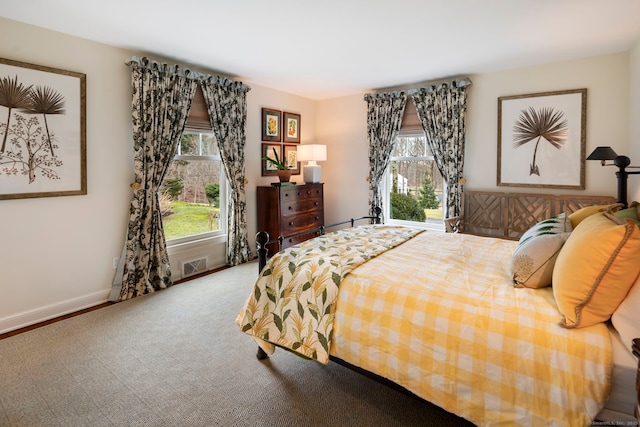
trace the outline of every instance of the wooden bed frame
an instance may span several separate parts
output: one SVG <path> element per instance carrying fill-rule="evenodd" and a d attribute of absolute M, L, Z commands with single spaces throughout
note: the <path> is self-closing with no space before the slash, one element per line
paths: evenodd
<path fill-rule="evenodd" d="M 524 232 L 543 219 L 565 212 L 569 214 L 583 207 L 595 205 L 606 205 L 616 203 L 615 197 L 511 193 L 467 191 L 463 195 L 463 204 L 462 215 L 445 220 L 446 232 L 459 232 L 514 240 L 518 240 Z M 268 253 L 267 245 L 278 243 L 280 249 L 284 240 L 304 234 L 324 235 L 327 228 L 350 224 L 352 228 L 356 221 L 369 220 L 373 223 L 380 224 L 381 208 L 374 208 L 375 216 L 362 216 L 289 236 L 280 236 L 272 241 L 267 232 L 259 231 L 256 235 L 259 273 L 267 263 Z M 331 360 L 376 380 L 392 388 L 417 397 L 417 396 L 398 384 L 335 357 L 331 356 Z M 640 423 L 640 337 L 633 340 L 632 352 L 638 359 L 636 417 Z M 269 357 L 259 346 L 256 357 L 261 360 Z"/>
<path fill-rule="evenodd" d="M 461 216 L 445 219 L 445 225 L 448 232 L 461 232 L 483 236 L 497 237 L 514 240 L 518 240 L 525 232 L 540 221 L 554 216 L 563 212 L 570 214 L 583 207 L 595 205 L 607 205 L 616 203 L 616 199 L 613 197 L 599 196 L 535 194 L 521 193 L 510 193 L 475 191 L 467 191 L 463 193 L 462 212 Z"/>

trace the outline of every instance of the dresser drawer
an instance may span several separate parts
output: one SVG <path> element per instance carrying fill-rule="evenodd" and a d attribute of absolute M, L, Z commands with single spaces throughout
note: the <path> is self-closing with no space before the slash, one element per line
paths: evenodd
<path fill-rule="evenodd" d="M 281 203 L 284 204 L 297 201 L 301 199 L 316 198 L 322 198 L 323 191 L 322 186 L 314 185 L 307 185 L 303 186 L 296 186 L 290 189 L 282 188 L 280 190 L 281 193 L 280 198 Z"/>
<path fill-rule="evenodd" d="M 318 227 L 323 226 L 323 213 L 319 210 L 303 213 L 298 213 L 287 216 L 283 216 L 281 226 L 283 236 L 287 236 L 293 234 Z"/>
<path fill-rule="evenodd" d="M 322 198 L 310 198 L 308 199 L 300 199 L 300 200 L 288 203 L 284 203 L 282 206 L 282 216 L 288 216 L 294 214 L 320 210 L 323 204 Z"/>

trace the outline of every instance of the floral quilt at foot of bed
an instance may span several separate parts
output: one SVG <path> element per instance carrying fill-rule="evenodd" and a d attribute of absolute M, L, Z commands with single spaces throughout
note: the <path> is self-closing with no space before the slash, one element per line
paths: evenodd
<path fill-rule="evenodd" d="M 275 254 L 262 271 L 246 304 L 236 319 L 236 323 L 242 331 L 256 338 L 294 351 L 305 357 L 327 364 L 329 360 L 330 340 L 334 321 L 335 303 L 341 281 L 351 271 L 368 260 L 403 243 L 424 231 L 415 228 L 383 225 L 367 225 L 338 231 L 315 238 Z"/>

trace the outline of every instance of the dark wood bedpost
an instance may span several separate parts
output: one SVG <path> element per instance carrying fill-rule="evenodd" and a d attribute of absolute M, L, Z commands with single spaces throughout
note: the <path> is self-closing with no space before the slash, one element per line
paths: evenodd
<path fill-rule="evenodd" d="M 267 262 L 268 250 L 266 246 L 269 241 L 269 234 L 264 231 L 259 231 L 256 235 L 257 252 L 259 265 L 259 271 L 262 271 Z"/>
<path fill-rule="evenodd" d="M 380 207 L 376 206 L 373 208 L 375 218 L 374 221 L 375 224 L 381 224 L 381 216 L 382 210 Z"/>
<path fill-rule="evenodd" d="M 268 251 L 267 244 L 269 241 L 269 234 L 264 231 L 259 231 L 256 235 L 257 253 L 258 257 L 259 269 L 261 273 L 267 262 Z M 258 350 L 255 356 L 260 360 L 266 359 L 268 356 L 261 347 L 258 346 Z"/>

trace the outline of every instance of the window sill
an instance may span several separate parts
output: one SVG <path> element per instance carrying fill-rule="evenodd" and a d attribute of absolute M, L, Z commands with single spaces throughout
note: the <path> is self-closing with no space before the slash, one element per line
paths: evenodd
<path fill-rule="evenodd" d="M 441 232 L 445 233 L 445 226 L 443 220 L 427 220 L 426 222 L 422 223 L 410 221 L 398 220 L 393 219 L 389 219 L 384 222 L 390 225 L 399 225 L 413 227 L 422 229 L 426 229 L 432 231 Z"/>
<path fill-rule="evenodd" d="M 202 246 L 206 246 L 224 243 L 228 242 L 227 241 L 227 234 L 217 234 L 215 235 L 204 236 L 200 238 L 195 238 L 187 240 L 179 240 L 173 243 L 167 241 L 167 249 L 169 253 L 179 251 L 188 248 L 190 249 Z"/>

